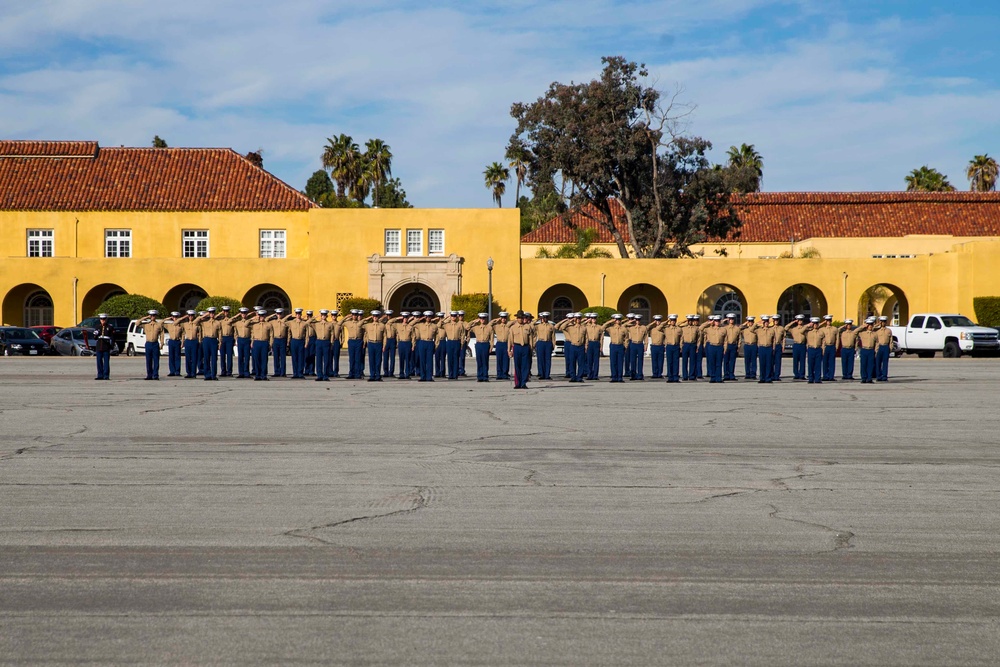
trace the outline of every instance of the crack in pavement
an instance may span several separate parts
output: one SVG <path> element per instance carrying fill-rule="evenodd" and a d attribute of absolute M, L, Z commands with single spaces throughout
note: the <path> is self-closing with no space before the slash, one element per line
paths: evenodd
<path fill-rule="evenodd" d="M 829 552 L 818 552 L 825 553 L 835 552 L 846 549 L 850 549 L 855 546 L 850 543 L 855 536 L 855 533 L 845 530 L 839 530 L 827 525 L 788 517 L 779 516 L 780 511 L 774 504 L 768 503 L 772 511 L 768 514 L 769 518 L 795 523 L 811 527 L 820 529 L 833 534 L 834 542 L 833 549 Z"/>
<path fill-rule="evenodd" d="M 350 524 L 390 517 L 405 514 L 414 513 L 429 506 L 430 502 L 430 490 L 425 487 L 418 487 L 410 495 L 409 501 L 414 505 L 412 507 L 380 513 L 363 515 L 306 528 L 298 528 L 283 532 L 282 535 L 297 538 L 301 538 L 329 545 L 335 545 L 336 543 L 308 533 L 327 529 L 331 529 Z"/>

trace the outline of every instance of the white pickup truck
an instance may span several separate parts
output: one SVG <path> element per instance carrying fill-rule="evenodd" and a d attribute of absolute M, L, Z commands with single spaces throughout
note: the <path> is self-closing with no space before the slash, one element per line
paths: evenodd
<path fill-rule="evenodd" d="M 1000 348 L 997 329 L 978 326 L 967 317 L 957 314 L 935 313 L 914 314 L 907 325 L 890 327 L 899 350 L 906 353 L 914 353 L 923 358 L 933 357 L 940 350 L 945 358 L 959 358 L 964 353 L 996 353 Z"/>

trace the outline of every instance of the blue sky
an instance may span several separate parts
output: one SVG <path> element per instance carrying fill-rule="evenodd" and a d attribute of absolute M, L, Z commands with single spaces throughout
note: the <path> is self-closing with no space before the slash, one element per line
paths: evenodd
<path fill-rule="evenodd" d="M 415 205 L 423 207 L 487 207 L 493 205 L 481 173 L 488 163 L 501 159 L 511 130 L 510 104 L 542 96 L 549 83 L 588 80 L 599 74 L 601 55 L 620 55 L 646 64 L 660 90 L 683 89 L 681 100 L 696 106 L 687 131 L 711 139 L 718 162 L 731 144 L 753 143 L 764 158 L 765 191 L 895 190 L 911 169 L 926 164 L 945 172 L 958 189 L 968 189 L 964 168 L 974 154 L 1000 155 L 1000 83 L 997 65 L 1000 12 L 992 3 L 777 0 L 624 1 L 576 0 L 481 2 L 348 2 L 230 0 L 153 2 L 113 0 L 35 0 L 3 3 L 0 12 L 0 137 L 31 139 L 96 139 L 103 145 L 147 146 L 157 133 L 172 146 L 226 146 L 242 153 L 262 148 L 266 168 L 299 190 L 319 164 L 326 138 L 345 132 L 359 143 L 376 136 L 388 142 L 394 155 L 393 169 Z"/>

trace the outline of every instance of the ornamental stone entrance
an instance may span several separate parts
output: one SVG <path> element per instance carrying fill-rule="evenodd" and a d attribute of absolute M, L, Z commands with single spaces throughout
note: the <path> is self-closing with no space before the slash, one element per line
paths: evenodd
<path fill-rule="evenodd" d="M 462 266 L 465 260 L 454 253 L 445 257 L 391 257 L 375 254 L 369 258 L 369 297 L 377 299 L 386 307 L 398 311 L 422 307 L 426 304 L 435 304 L 430 309 L 448 310 L 451 306 L 451 299 L 453 295 L 462 293 Z"/>

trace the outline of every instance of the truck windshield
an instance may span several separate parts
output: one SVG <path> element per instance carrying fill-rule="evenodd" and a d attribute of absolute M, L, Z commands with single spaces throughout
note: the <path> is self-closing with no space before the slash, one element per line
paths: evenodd
<path fill-rule="evenodd" d="M 970 319 L 964 316 L 942 316 L 941 318 L 945 327 L 967 327 L 976 326 Z"/>

